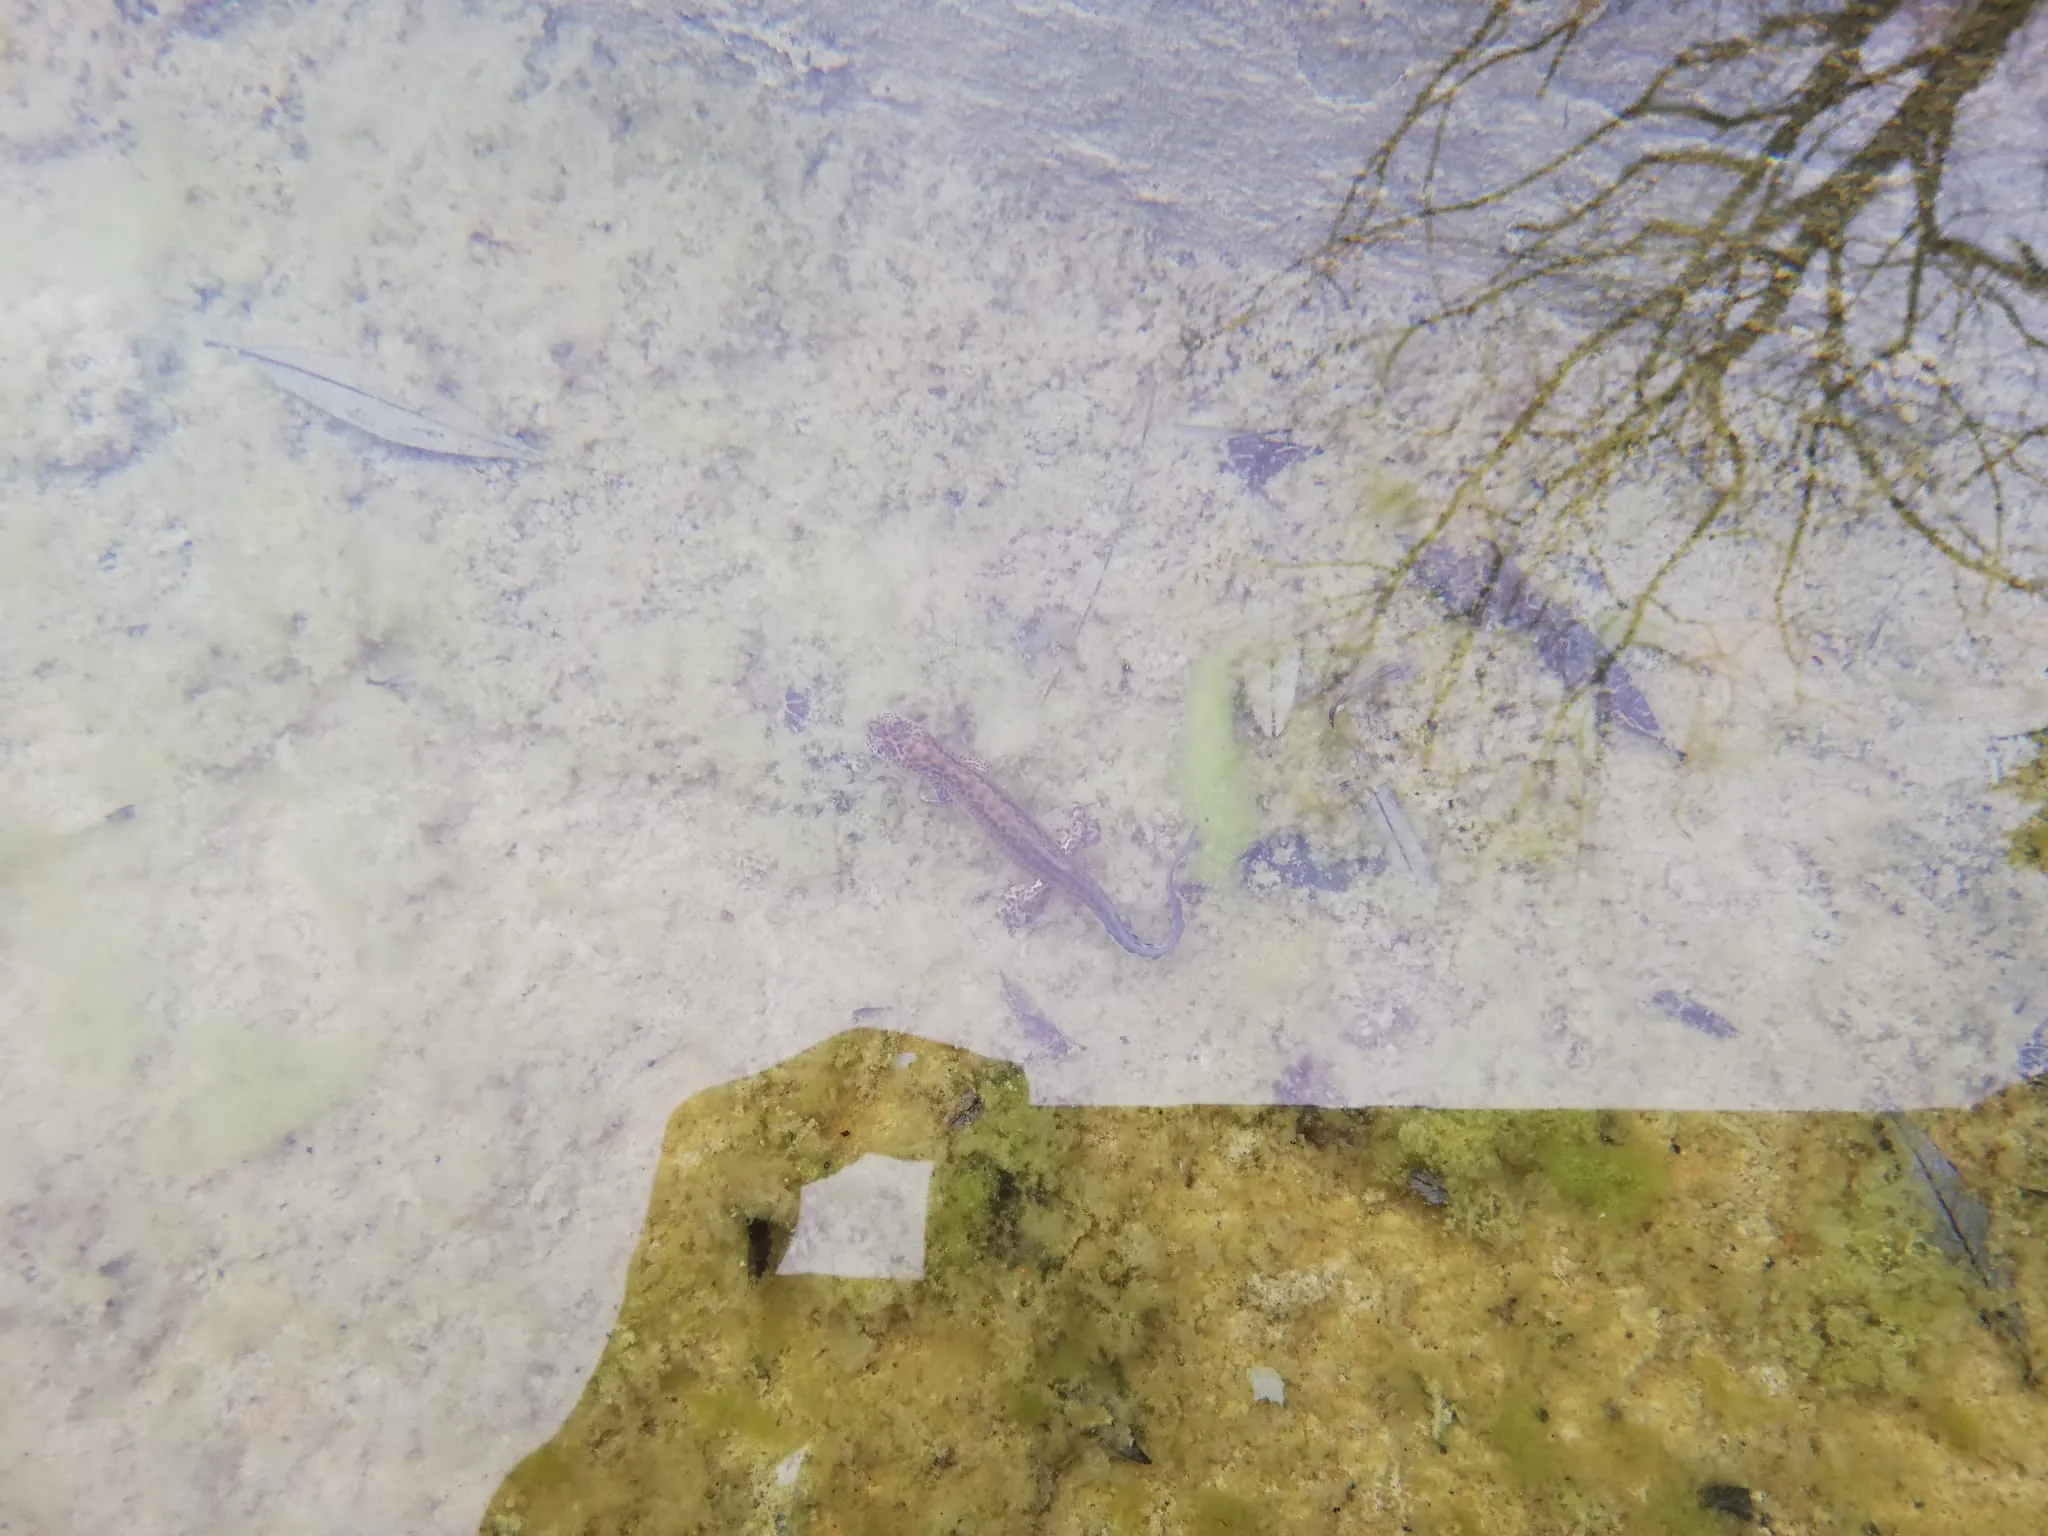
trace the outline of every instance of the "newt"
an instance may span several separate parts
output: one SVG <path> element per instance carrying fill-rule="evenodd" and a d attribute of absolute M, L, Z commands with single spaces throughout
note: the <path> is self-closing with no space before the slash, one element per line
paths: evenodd
<path fill-rule="evenodd" d="M 925 727 L 899 716 L 883 715 L 868 724 L 867 741 L 878 756 L 912 770 L 934 786 L 941 798 L 961 804 L 1000 848 L 1032 878 L 1032 883 L 1009 892 L 1003 903 L 1004 920 L 1013 928 L 1034 914 L 1053 890 L 1063 891 L 1086 906 L 1123 950 L 1144 958 L 1159 958 L 1173 951 L 1183 934 L 1184 916 L 1178 880 L 1197 839 L 1191 834 L 1177 855 L 1167 880 L 1168 935 L 1156 945 L 1139 938 L 1101 886 L 1074 858 L 1075 850 L 1096 840 L 1100 831 L 1080 807 L 1075 808 L 1073 831 L 1057 839 L 990 777 L 981 763 L 945 748 Z"/>

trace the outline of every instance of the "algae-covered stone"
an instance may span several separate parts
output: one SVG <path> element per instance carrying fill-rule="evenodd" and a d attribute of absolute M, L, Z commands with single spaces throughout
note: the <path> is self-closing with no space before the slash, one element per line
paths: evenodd
<path fill-rule="evenodd" d="M 482 1522 L 486 1536 L 622 1533 L 1382 1532 L 1727 1531 L 1745 1510 L 1777 1531 L 2035 1533 L 2048 1461 L 2048 1405 L 2035 1381 L 2026 1323 L 2048 1305 L 2048 1083 L 2018 1086 L 1970 1113 L 1910 1117 L 1984 1206 L 1985 1264 L 1945 1254 L 1888 1122 L 1870 1117 L 1034 1107 L 1016 1069 L 910 1036 L 860 1031 L 685 1103 L 670 1121 L 644 1235 L 611 1340 L 570 1420 L 505 1479 Z M 776 1274 L 805 1189 L 871 1155 L 931 1164 L 923 1280 Z M 1424 1168 L 1441 1202 L 1411 1192 Z"/>
<path fill-rule="evenodd" d="M 2009 845 L 2010 857 L 2015 864 L 2035 867 L 2048 875 L 2048 728 L 2029 733 L 2029 738 L 2036 750 L 2033 758 L 2005 777 L 2001 785 L 2026 800 L 2036 803 L 2040 808 L 2012 832 Z"/>

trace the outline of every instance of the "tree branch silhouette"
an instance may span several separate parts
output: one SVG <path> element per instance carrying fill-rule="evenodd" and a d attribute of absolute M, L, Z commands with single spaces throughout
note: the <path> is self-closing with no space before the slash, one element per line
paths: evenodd
<path fill-rule="evenodd" d="M 1824 518 L 1851 519 L 1870 496 L 1927 545 L 1994 590 L 2048 593 L 2048 548 L 2011 542 L 2016 504 L 2048 484 L 2039 392 L 2013 384 L 2048 355 L 2048 269 L 2027 243 L 1960 227 L 1947 178 L 1960 115 L 2038 11 L 2042 0 L 1978 0 L 1949 5 L 1872 0 L 1761 11 L 1743 35 L 1710 37 L 1677 50 L 1620 109 L 1534 165 L 1474 191 L 1450 186 L 1445 157 L 1457 109 L 1507 67 L 1540 62 L 1544 91 L 1617 8 L 1608 0 L 1576 0 L 1532 17 L 1527 4 L 1496 0 L 1427 78 L 1351 184 L 1313 269 L 1340 287 L 1364 252 L 1400 241 L 1498 236 L 1492 270 L 1412 324 L 1394 348 L 1431 326 L 1480 318 L 1524 298 L 1577 301 L 1589 323 L 1544 366 L 1528 398 L 1459 475 L 1435 523 L 1378 590 L 1375 623 L 1424 552 L 1466 510 L 1482 511 L 1496 540 L 1553 539 L 1574 528 L 1597 542 L 1605 503 L 1624 467 L 1654 449 L 1695 464 L 1707 493 L 1631 606 L 1617 649 L 1631 644 L 1663 581 L 1706 536 L 1738 525 L 1775 536 L 1782 551 L 1774 596 L 1782 631 L 1787 588 Z M 2007 379 L 1947 375 L 1944 358 L 2004 358 Z M 1507 470 L 1535 495 L 1489 500 Z"/>

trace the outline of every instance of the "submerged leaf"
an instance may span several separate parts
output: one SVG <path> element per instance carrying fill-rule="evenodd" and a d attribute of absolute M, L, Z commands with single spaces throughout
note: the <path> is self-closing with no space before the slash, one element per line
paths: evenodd
<path fill-rule="evenodd" d="M 1077 1048 L 1074 1042 L 1047 1017 L 1034 1000 L 1005 973 L 1000 976 L 1005 1005 L 1025 1034 L 1040 1051 L 1055 1058 L 1063 1058 L 1072 1054 Z"/>
<path fill-rule="evenodd" d="M 1967 1262 L 1982 1284 L 1996 1288 L 2006 1283 L 1989 1248 L 1989 1212 L 1982 1202 L 1966 1187 L 1957 1169 L 1925 1133 L 1896 1113 L 1884 1115 L 1884 1123 L 1904 1149 L 1908 1171 L 1928 1203 L 1934 1218 L 1930 1237 L 1943 1253 Z"/>
<path fill-rule="evenodd" d="M 521 443 L 495 436 L 443 401 L 428 410 L 398 402 L 386 387 L 363 376 L 354 364 L 310 349 L 294 347 L 250 348 L 210 342 L 210 346 L 233 352 L 257 365 L 285 392 L 381 440 L 418 451 L 472 459 L 506 459 L 536 463 L 542 456 Z"/>
<path fill-rule="evenodd" d="M 1479 627 L 1494 626 L 1533 636 L 1540 663 L 1572 693 L 1594 686 L 1597 720 L 1604 727 L 1615 723 L 1666 746 L 1650 704 L 1594 630 L 1576 616 L 1562 601 L 1549 598 L 1534 586 L 1523 569 L 1489 543 L 1462 555 L 1443 542 L 1434 542 L 1416 559 L 1410 578 L 1459 618 Z"/>
<path fill-rule="evenodd" d="M 1670 989 L 1663 989 L 1653 994 L 1649 1001 L 1668 1017 L 1702 1033 L 1717 1038 L 1733 1038 L 1737 1032 L 1734 1026 L 1720 1014 L 1691 998 Z"/>
<path fill-rule="evenodd" d="M 1375 784 L 1368 792 L 1369 801 L 1386 831 L 1394 860 L 1400 863 L 1418 883 L 1426 885 L 1434 884 L 1433 870 L 1421 842 L 1391 789 L 1382 784 Z"/>
<path fill-rule="evenodd" d="M 1302 662 L 1299 645 L 1283 645 L 1275 651 L 1252 662 L 1247 671 L 1244 686 L 1246 700 L 1261 731 L 1269 737 L 1277 737 L 1284 733 L 1289 715 L 1297 699 Z"/>

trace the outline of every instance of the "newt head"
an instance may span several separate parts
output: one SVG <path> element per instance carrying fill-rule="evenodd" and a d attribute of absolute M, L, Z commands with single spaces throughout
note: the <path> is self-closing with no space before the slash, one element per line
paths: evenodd
<path fill-rule="evenodd" d="M 882 715 L 871 721 L 867 728 L 867 737 L 871 750 L 886 760 L 905 764 L 919 771 L 943 753 L 928 731 L 914 722 L 896 715 Z"/>

